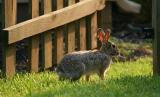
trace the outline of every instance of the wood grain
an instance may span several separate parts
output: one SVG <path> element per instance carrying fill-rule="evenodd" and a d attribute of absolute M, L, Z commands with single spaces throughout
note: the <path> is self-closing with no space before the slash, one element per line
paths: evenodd
<path fill-rule="evenodd" d="M 54 31 L 46 31 L 48 32 L 44 33 L 44 42 L 43 47 L 44 45 L 44 52 L 43 50 L 44 54 L 43 56 L 44 62 L 44 69 L 46 69 L 52 66 L 52 32 Z M 51 0 L 43 0 L 44 14 L 46 14 L 52 11 Z"/>
<path fill-rule="evenodd" d="M 40 44 L 39 39 L 39 35 L 35 36 L 31 37 L 31 38 L 30 42 L 31 40 L 30 44 L 31 42 L 30 47 L 30 51 L 31 55 L 30 58 L 31 72 L 38 72 L 39 70 L 39 42 Z M 35 18 L 39 16 L 39 0 L 30 0 L 31 10 L 32 19 L 33 18 Z M 30 29 L 29 27 L 28 29 Z"/>
<path fill-rule="evenodd" d="M 58 64 L 62 58 L 64 53 L 64 49 L 63 36 L 63 29 L 64 31 L 63 27 L 59 27 L 54 30 L 55 34 L 54 37 L 55 35 L 54 40 L 55 38 L 54 43 L 54 62 L 52 63 L 57 64 Z M 57 0 L 57 10 L 64 8 L 63 7 L 63 0 Z"/>
<path fill-rule="evenodd" d="M 39 35 L 35 36 L 31 38 L 31 43 L 30 41 L 31 45 L 30 43 L 31 57 L 30 55 L 31 59 L 30 57 L 31 63 L 30 61 L 31 68 L 31 72 L 38 72 L 39 70 Z"/>
<path fill-rule="evenodd" d="M 64 54 L 64 50 L 63 46 L 64 48 L 63 39 L 63 29 L 61 29 L 62 27 L 58 28 L 56 28 L 55 33 L 56 33 L 55 36 L 54 40 L 55 38 L 54 45 L 54 64 L 58 64 L 62 58 Z"/>
<path fill-rule="evenodd" d="M 5 76 L 9 77 L 13 76 L 16 72 L 15 73 L 16 69 L 15 71 L 16 67 L 15 69 L 16 65 L 16 49 L 15 44 L 10 45 L 6 45 L 8 44 L 8 37 L 6 33 L 4 31 L 3 38 L 4 36 L 3 50 L 2 48 L 3 52 L 3 71 L 5 72 Z M 17 15 L 16 17 L 17 9 L 17 0 L 2 0 L 2 4 L 4 5 L 3 7 L 4 11 L 3 9 L 4 13 L 4 20 L 5 18 L 4 23 L 5 27 L 8 27 L 16 24 L 16 22 L 17 18 L 16 20 Z"/>
<path fill-rule="evenodd" d="M 84 18 L 83 17 L 80 21 L 80 50 L 86 50 L 87 49 L 86 44 L 86 19 Z M 85 0 L 80 0 L 81 2 Z"/>
<path fill-rule="evenodd" d="M 69 24 L 68 25 L 68 34 L 67 37 L 68 35 L 67 40 L 68 53 L 71 52 L 73 52 L 75 49 L 75 24 L 77 23 L 74 22 Z M 75 4 L 76 2 L 76 0 L 68 0 L 69 2 L 68 1 L 69 5 L 68 3 L 69 6 Z"/>
<path fill-rule="evenodd" d="M 82 2 L 81 2 L 65 8 L 60 10 L 55 11 L 45 15 L 27 21 L 16 25 L 5 29 L 3 30 L 8 31 L 9 38 L 8 43 L 10 44 L 21 40 L 25 38 L 27 38 L 51 29 L 54 28 L 58 27 L 71 22 L 79 19 L 86 16 L 91 14 L 97 11 L 97 10 L 99 6 L 97 3 L 100 1 L 98 0 L 86 0 Z M 62 0 L 58 0 L 59 3 Z M 31 29 L 28 29 L 29 28 Z"/>
<path fill-rule="evenodd" d="M 80 50 L 86 50 L 86 22 L 85 18 L 84 18 L 80 20 Z"/>
<path fill-rule="evenodd" d="M 92 15 L 91 16 L 91 49 L 93 49 L 97 48 L 97 26 L 98 28 L 97 21 L 97 12 L 96 12 Z"/>

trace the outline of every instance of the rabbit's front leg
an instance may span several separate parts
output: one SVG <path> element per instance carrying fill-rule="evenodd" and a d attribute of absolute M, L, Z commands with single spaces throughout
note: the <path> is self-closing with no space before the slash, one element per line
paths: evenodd
<path fill-rule="evenodd" d="M 59 77 L 59 81 L 64 81 L 66 79 L 63 77 Z"/>
<path fill-rule="evenodd" d="M 110 67 L 108 64 L 107 67 L 103 67 L 99 70 L 98 75 L 103 81 L 105 76 L 105 75 L 108 71 Z"/>
<path fill-rule="evenodd" d="M 103 79 L 104 81 L 105 72 L 109 69 L 107 67 L 103 67 L 99 70 L 98 75 L 102 81 Z"/>
<path fill-rule="evenodd" d="M 85 79 L 86 77 L 86 81 L 90 81 L 89 80 L 90 75 L 86 75 Z"/>
<path fill-rule="evenodd" d="M 104 80 L 104 72 L 99 72 L 98 76 L 99 76 L 101 80 Z"/>

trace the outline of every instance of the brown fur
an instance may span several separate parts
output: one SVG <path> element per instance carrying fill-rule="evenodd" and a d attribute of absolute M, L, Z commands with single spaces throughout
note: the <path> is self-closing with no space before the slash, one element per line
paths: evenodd
<path fill-rule="evenodd" d="M 107 42 L 102 42 L 102 46 L 100 50 L 96 50 L 80 51 L 69 53 L 65 55 L 58 66 L 57 65 L 56 71 L 59 76 L 60 79 L 68 79 L 74 81 L 80 79 L 81 76 L 86 75 L 86 80 L 88 81 L 91 74 L 97 73 L 96 74 L 102 79 L 104 79 L 104 75 L 106 70 L 108 70 L 111 62 L 112 56 L 118 55 L 119 53 L 118 49 L 115 45 L 110 42 L 106 43 Z"/>

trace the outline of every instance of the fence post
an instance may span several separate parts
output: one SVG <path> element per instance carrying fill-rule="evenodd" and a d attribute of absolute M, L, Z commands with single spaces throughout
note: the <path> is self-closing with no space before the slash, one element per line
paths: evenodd
<path fill-rule="evenodd" d="M 42 33 L 42 37 L 44 37 L 44 42 L 42 44 L 43 47 L 41 47 L 45 49 L 42 49 L 42 52 L 44 52 L 44 54 L 42 54 L 42 58 L 44 58 L 41 60 L 44 60 L 44 63 L 41 63 L 45 66 L 43 66 L 45 70 L 46 69 L 52 66 L 52 30 L 48 31 L 43 34 Z M 51 0 L 43 0 L 42 4 L 43 2 L 43 8 L 44 14 L 48 13 L 52 11 L 52 4 Z"/>
<path fill-rule="evenodd" d="M 160 5 L 159 7 L 160 4 L 160 0 L 152 0 L 152 4 L 153 8 L 152 6 L 153 10 L 151 11 L 153 12 L 152 16 L 153 14 L 152 19 L 153 23 L 151 24 L 153 24 L 154 32 L 155 33 L 154 36 L 154 43 L 153 58 L 153 74 L 156 75 L 160 75 L 160 44 L 159 46 L 160 38 L 160 26 L 159 28 L 160 24 Z"/>
<path fill-rule="evenodd" d="M 29 58 L 30 62 L 29 63 L 31 67 L 31 72 L 38 72 L 39 70 L 39 35 L 32 37 L 31 38 L 29 46 L 30 44 L 29 48 L 30 46 L 29 51 L 30 49 L 29 53 L 32 55 L 28 56 L 31 58 Z M 31 10 L 30 8 L 31 12 L 32 18 L 38 17 L 39 15 L 39 0 L 30 0 L 30 6 Z"/>
<path fill-rule="evenodd" d="M 75 49 L 75 24 L 77 23 L 73 22 L 69 24 L 68 24 L 67 28 L 68 26 L 67 40 L 67 47 L 68 53 L 71 52 L 73 52 Z M 76 0 L 68 0 L 68 4 L 69 6 L 76 3 Z"/>
<path fill-rule="evenodd" d="M 63 27 L 59 27 L 55 29 L 54 45 L 54 64 L 55 64 L 59 63 L 62 57 L 63 57 L 64 51 L 63 36 L 63 29 L 64 31 Z M 63 2 L 64 4 L 63 0 L 57 0 L 57 9 L 59 9 L 63 8 Z"/>
<path fill-rule="evenodd" d="M 97 29 L 98 25 L 97 24 L 97 12 L 96 12 L 92 14 L 91 17 L 91 49 L 93 49 L 97 48 Z"/>
<path fill-rule="evenodd" d="M 84 19 L 80 19 L 80 35 L 79 33 L 80 37 L 79 35 L 80 39 L 80 41 L 79 39 L 80 43 L 80 50 L 86 50 L 87 46 L 86 48 L 86 18 L 82 18 Z M 85 0 L 80 0 L 81 2 Z"/>
<path fill-rule="evenodd" d="M 3 54 L 2 56 L 3 56 L 2 62 L 3 60 L 3 69 L 2 67 L 4 74 L 5 72 L 5 76 L 13 76 L 15 74 L 15 70 L 16 66 L 15 67 L 16 61 L 16 49 L 15 44 L 8 45 L 8 37 L 7 32 L 3 32 L 3 46 L 2 50 Z M 15 0 L 2 0 L 3 12 L 3 19 L 4 17 L 3 21 L 4 25 L 5 28 L 16 24 L 16 19 L 17 5 L 17 1 Z"/>

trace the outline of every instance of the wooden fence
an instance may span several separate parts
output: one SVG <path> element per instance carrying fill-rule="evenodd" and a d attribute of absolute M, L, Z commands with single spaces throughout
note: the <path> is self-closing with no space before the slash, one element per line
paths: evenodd
<path fill-rule="evenodd" d="M 97 29 L 98 25 L 97 20 L 97 12 L 103 9 L 105 5 L 105 0 L 48 0 L 29 0 L 30 14 L 31 12 L 32 19 L 30 19 L 21 23 L 16 24 L 17 22 L 17 0 L 2 0 L 3 10 L 3 25 L 4 23 L 3 36 L 3 71 L 6 76 L 13 76 L 16 72 L 16 43 L 25 39 L 27 39 L 28 45 L 29 43 L 28 50 L 28 54 L 29 58 L 28 60 L 30 67 L 30 72 L 37 72 L 40 70 L 39 66 L 41 61 L 42 69 L 44 70 L 52 66 L 53 63 L 58 63 L 61 59 L 65 53 L 71 52 L 76 49 L 81 50 L 89 49 L 93 49 L 97 47 Z"/>

